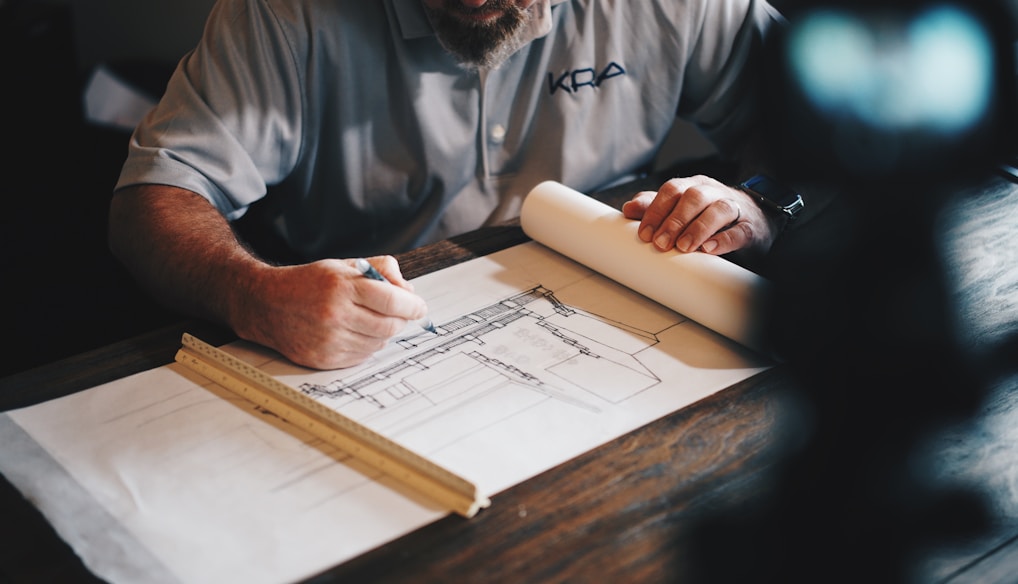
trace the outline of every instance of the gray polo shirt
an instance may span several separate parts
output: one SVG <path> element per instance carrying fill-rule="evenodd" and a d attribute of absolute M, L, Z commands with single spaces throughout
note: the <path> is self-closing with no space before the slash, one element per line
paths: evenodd
<path fill-rule="evenodd" d="M 419 0 L 219 0 L 211 12 L 200 44 L 181 60 L 160 102 L 135 131 L 117 188 L 140 183 L 172 184 L 204 195 L 230 219 L 238 219 L 253 205 L 303 259 L 394 253 L 516 215 L 522 197 L 537 183 L 552 178 L 586 193 L 646 169 L 665 139 L 677 115 L 696 123 L 722 150 L 737 141 L 748 115 L 746 63 L 767 27 L 779 16 L 769 5 L 749 0 L 552 0 L 550 31 L 526 45 L 497 70 L 478 73 L 464 70 L 439 46 Z"/>

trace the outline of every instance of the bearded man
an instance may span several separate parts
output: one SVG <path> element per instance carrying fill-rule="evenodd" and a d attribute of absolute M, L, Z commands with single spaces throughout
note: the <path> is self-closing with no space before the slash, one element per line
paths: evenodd
<path fill-rule="evenodd" d="M 756 118 L 757 55 L 766 31 L 781 18 L 764 0 L 220 0 L 211 11 L 200 43 L 180 61 L 159 103 L 136 129 L 110 207 L 109 236 L 112 251 L 155 298 L 181 313 L 225 324 L 243 338 L 271 347 L 297 363 L 316 368 L 347 367 L 364 361 L 410 321 L 425 316 L 426 305 L 401 276 L 392 254 L 516 216 L 523 196 L 542 180 L 555 180 L 587 193 L 646 172 L 679 117 L 694 123 L 726 155 L 745 143 Z M 768 248 L 776 235 L 775 224 L 747 193 L 705 177 L 672 179 L 656 193 L 640 193 L 625 207 L 626 215 L 641 220 L 640 237 L 657 248 L 722 254 L 741 248 Z M 276 262 L 238 237 L 234 226 L 239 219 L 275 236 L 287 260 Z M 395 286 L 363 278 L 352 258 L 367 257 Z"/>

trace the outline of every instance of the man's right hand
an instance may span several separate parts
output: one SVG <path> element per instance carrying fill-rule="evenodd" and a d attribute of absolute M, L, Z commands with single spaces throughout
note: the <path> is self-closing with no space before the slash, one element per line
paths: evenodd
<path fill-rule="evenodd" d="M 237 296 L 229 319 L 233 329 L 240 337 L 274 348 L 296 363 L 319 369 L 334 369 L 357 365 L 385 346 L 388 340 L 402 331 L 408 322 L 423 318 L 427 311 L 426 302 L 412 291 L 412 286 L 401 277 L 396 260 L 389 255 L 368 259 L 390 282 L 381 282 L 364 277 L 351 260 L 324 260 L 302 265 L 276 267 L 264 266 Z"/>
<path fill-rule="evenodd" d="M 299 365 L 322 369 L 346 367 L 361 363 L 403 329 L 408 321 L 425 317 L 425 303 L 404 280 L 393 257 L 377 257 L 369 260 L 390 282 L 381 282 L 364 277 L 351 260 L 326 260 L 295 266 L 272 266 L 255 256 L 239 242 L 228 222 L 207 200 L 189 190 L 157 185 L 145 185 L 119 190 L 112 199 L 109 217 L 109 244 L 112 252 L 156 300 L 181 314 L 202 318 L 228 326 L 241 337 L 276 350 Z"/>

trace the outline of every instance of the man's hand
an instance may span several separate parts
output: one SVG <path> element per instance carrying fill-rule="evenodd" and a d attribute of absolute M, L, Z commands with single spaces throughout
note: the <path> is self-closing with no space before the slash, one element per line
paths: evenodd
<path fill-rule="evenodd" d="M 641 220 L 638 233 L 641 240 L 654 245 L 658 250 L 665 251 L 674 248 L 681 252 L 700 251 L 720 256 L 746 247 L 762 252 L 769 250 L 777 235 L 777 226 L 747 193 L 705 176 L 697 176 L 671 179 L 656 192 L 646 191 L 638 193 L 621 207 L 626 218 Z"/>
<path fill-rule="evenodd" d="M 266 266 L 237 297 L 234 305 L 240 309 L 231 315 L 230 322 L 239 336 L 274 348 L 296 363 L 319 369 L 333 369 L 358 365 L 385 346 L 388 340 L 402 331 L 408 322 L 423 318 L 427 311 L 426 302 L 412 291 L 412 286 L 402 277 L 395 259 L 389 255 L 368 259 L 390 282 L 380 282 L 363 276 L 352 260 L 324 260 L 302 265 L 275 267 Z"/>
<path fill-rule="evenodd" d="M 360 364 L 402 330 L 408 321 L 422 318 L 426 312 L 425 301 L 412 292 L 412 286 L 402 277 L 395 259 L 387 256 L 369 259 L 390 282 L 379 282 L 363 276 L 352 260 L 324 260 L 303 265 L 273 266 L 258 258 L 239 242 L 227 221 L 207 200 L 192 192 L 163 185 L 144 185 L 118 190 L 111 202 L 109 220 L 109 243 L 112 252 L 156 300 L 175 311 L 230 326 L 238 336 L 276 350 L 298 364 L 323 370 Z"/>

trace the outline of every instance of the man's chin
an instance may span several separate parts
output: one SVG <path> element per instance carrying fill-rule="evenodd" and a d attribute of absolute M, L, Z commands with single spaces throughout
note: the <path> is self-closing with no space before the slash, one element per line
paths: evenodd
<path fill-rule="evenodd" d="M 500 8 L 487 11 L 463 13 L 457 12 L 432 15 L 432 21 L 440 44 L 457 59 L 462 67 L 472 70 L 481 69 L 493 69 L 499 66 L 522 46 L 521 37 L 528 24 L 528 14 L 522 11 L 514 13 Z"/>
<path fill-rule="evenodd" d="M 500 66 L 519 49 L 518 43 L 511 39 L 496 46 L 480 51 L 469 51 L 459 50 L 455 47 L 445 46 L 446 50 L 457 60 L 460 67 L 469 70 L 496 69 Z"/>

